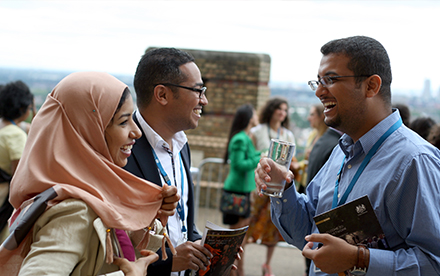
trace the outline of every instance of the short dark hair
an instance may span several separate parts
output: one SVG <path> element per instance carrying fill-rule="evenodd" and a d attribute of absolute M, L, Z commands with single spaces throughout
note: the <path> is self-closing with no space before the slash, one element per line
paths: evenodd
<path fill-rule="evenodd" d="M 277 108 L 278 109 L 281 105 L 282 104 L 286 104 L 288 108 L 288 105 L 289 107 L 287 100 L 283 98 L 279 97 L 276 97 L 269 99 L 261 110 L 260 114 L 259 115 L 259 123 L 265 124 L 269 124 L 273 114 Z M 289 128 L 289 116 L 287 115 L 285 119 L 281 124 L 284 128 Z"/>
<path fill-rule="evenodd" d="M 14 120 L 21 117 L 33 103 L 34 98 L 28 86 L 24 82 L 18 81 L 8 83 L 1 88 L 0 93 L 0 117 L 10 120 Z"/>
<path fill-rule="evenodd" d="M 408 127 L 409 127 L 410 123 L 410 120 L 411 116 L 409 107 L 405 104 L 394 104 L 393 107 L 398 109 L 404 125 Z"/>
<path fill-rule="evenodd" d="M 436 124 L 437 125 L 432 126 L 429 134 L 427 140 L 433 145 L 439 149 L 440 149 L 440 125 Z"/>
<path fill-rule="evenodd" d="M 321 53 L 325 56 L 331 54 L 343 54 L 350 58 L 350 62 L 348 64 L 348 68 L 356 75 L 372 75 L 376 74 L 380 76 L 382 80 L 382 84 L 379 93 L 386 104 L 391 105 L 391 87 L 392 77 L 390 60 L 386 50 L 380 42 L 372 38 L 364 36 L 355 36 L 351 37 L 340 39 L 330 41 L 321 47 Z M 355 80 L 358 83 L 365 79 L 364 77 L 360 77 Z"/>
<path fill-rule="evenodd" d="M 413 120 L 410 124 L 410 129 L 411 129 L 417 133 L 423 138 L 427 140 L 429 134 L 431 130 L 431 129 L 436 123 L 432 118 L 428 117 L 420 117 Z"/>
<path fill-rule="evenodd" d="M 180 66 L 190 62 L 194 62 L 194 57 L 188 53 L 178 49 L 172 48 L 158 48 L 149 50 L 144 54 L 138 64 L 134 79 L 134 86 L 137 98 L 137 105 L 140 107 L 146 107 L 151 101 L 155 85 L 162 83 L 173 83 L 178 84 L 185 81 L 185 77 L 180 70 Z"/>
<path fill-rule="evenodd" d="M 225 155 L 224 158 L 224 163 L 226 164 L 228 160 L 229 156 L 229 152 L 228 150 L 229 144 L 233 136 L 235 135 L 241 131 L 245 130 L 253 116 L 254 112 L 254 107 L 250 104 L 244 104 L 239 107 L 236 112 L 231 126 L 228 138 Z"/>

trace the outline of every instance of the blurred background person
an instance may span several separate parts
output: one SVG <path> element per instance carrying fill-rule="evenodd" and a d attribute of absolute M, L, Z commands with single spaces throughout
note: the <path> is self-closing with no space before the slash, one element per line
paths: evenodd
<path fill-rule="evenodd" d="M 325 107 L 321 104 L 315 104 L 310 109 L 309 115 L 307 118 L 311 126 L 312 130 L 307 140 L 304 152 L 304 159 L 297 164 L 299 164 L 300 178 L 298 189 L 298 192 L 304 193 L 307 185 L 307 168 L 308 166 L 310 153 L 315 144 L 322 136 L 326 131 L 328 127 L 324 122 L 325 117 L 323 113 Z"/>
<path fill-rule="evenodd" d="M 429 134 L 427 140 L 433 145 L 439 149 L 440 149 L 440 126 L 439 124 L 435 124 L 437 125 L 432 126 Z"/>
<path fill-rule="evenodd" d="M 410 126 L 410 119 L 411 119 L 409 106 L 405 104 L 398 103 L 393 105 L 393 108 L 397 108 L 398 109 L 402 119 L 403 124 L 408 127 Z"/>
<path fill-rule="evenodd" d="M 333 149 L 338 143 L 339 139 L 343 133 L 331 127 L 329 127 L 323 135 L 318 140 L 315 144 L 310 153 L 309 159 L 309 164 L 307 168 L 307 178 L 306 180 L 307 186 L 321 168 L 327 161 Z"/>
<path fill-rule="evenodd" d="M 245 104 L 238 108 L 234 117 L 230 131 L 228 141 L 227 148 L 224 159 L 225 165 L 229 159 L 230 169 L 224 184 L 224 190 L 236 194 L 247 196 L 247 202 L 250 202 L 250 193 L 256 189 L 254 175 L 254 171 L 257 166 L 260 159 L 260 152 L 256 151 L 250 136 L 250 129 L 258 124 L 258 118 L 253 106 L 249 104 Z M 233 214 L 223 213 L 223 223 L 229 225 L 231 229 L 237 229 L 249 225 L 250 219 L 250 204 L 247 204 L 248 208 L 243 216 Z M 237 271 L 231 271 L 231 275 L 244 276 L 244 256 L 242 252 L 241 260 L 236 260 Z M 246 239 L 244 239 L 242 246 L 246 243 Z"/>
<path fill-rule="evenodd" d="M 417 133 L 423 138 L 426 140 L 427 139 L 431 129 L 431 127 L 435 125 L 436 123 L 432 118 L 428 117 L 420 117 L 418 118 L 417 118 L 410 123 L 410 129 L 411 129 Z"/>
<path fill-rule="evenodd" d="M 23 81 L 15 81 L 7 84 L 0 88 L 0 207 L 0 244 L 9 234 L 7 221 L 12 213 L 13 209 L 8 199 L 9 195 L 9 183 L 16 169 L 23 152 L 27 136 L 26 132 L 18 126 L 29 117 L 30 113 L 34 106 L 33 101 L 34 97 L 29 88 Z"/>
<path fill-rule="evenodd" d="M 277 97 L 269 99 L 261 110 L 259 117 L 259 125 L 251 129 L 253 140 L 257 150 L 261 151 L 263 155 L 267 155 L 271 139 L 273 138 L 295 143 L 295 138 L 293 134 L 289 129 L 288 106 L 287 100 Z M 259 242 L 267 247 L 266 259 L 262 266 L 263 276 L 269 276 L 273 275 L 270 264 L 277 242 L 282 240 L 281 235 L 271 220 L 270 213 L 270 198 L 267 196 L 260 197 L 256 192 L 252 194 L 252 199 L 250 227 L 247 233 L 248 237 L 248 242 Z M 293 166 L 291 163 L 291 171 L 298 171 Z"/>
<path fill-rule="evenodd" d="M 306 193 L 306 187 L 311 180 L 325 163 L 329 157 L 334 147 L 337 143 L 342 133 L 334 129 L 327 126 L 324 121 L 325 117 L 323 112 L 325 107 L 321 104 L 316 104 L 311 107 L 309 115 L 307 119 L 313 129 L 308 138 L 306 143 L 304 159 L 299 162 L 301 175 L 297 191 L 301 193 Z M 306 258 L 306 267 L 305 276 L 309 273 L 310 260 Z"/>
<path fill-rule="evenodd" d="M 306 177 L 307 175 L 305 189 L 311 181 L 321 168 L 327 161 L 333 149 L 338 143 L 339 139 L 343 133 L 331 127 L 328 127 L 324 134 L 317 140 L 310 153 L 309 158 L 309 164 L 308 162 Z M 311 262 L 309 259 L 305 258 L 306 260 L 306 268 L 305 275 L 309 275 L 309 269 Z"/>
<path fill-rule="evenodd" d="M 253 137 L 254 144 L 257 150 L 267 153 L 270 144 L 270 140 L 274 138 L 277 139 L 294 142 L 294 136 L 292 132 L 288 129 L 289 125 L 288 110 L 288 104 L 287 100 L 279 97 L 275 97 L 267 101 L 265 105 L 262 109 L 259 115 L 259 125 L 251 129 L 251 133 Z"/>

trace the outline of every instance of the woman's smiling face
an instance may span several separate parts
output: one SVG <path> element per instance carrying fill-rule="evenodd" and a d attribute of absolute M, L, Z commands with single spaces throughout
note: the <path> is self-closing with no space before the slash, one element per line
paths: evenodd
<path fill-rule="evenodd" d="M 283 122 L 286 118 L 288 110 L 288 107 L 286 103 L 281 103 L 280 106 L 275 109 L 272 115 L 271 120 L 274 120 L 279 122 Z"/>
<path fill-rule="evenodd" d="M 105 133 L 105 137 L 109 151 L 114 163 L 123 168 L 127 163 L 127 159 L 131 154 L 131 149 L 135 142 L 135 139 L 141 138 L 141 131 L 133 120 L 132 115 L 134 108 L 133 100 L 130 94 L 128 95 L 125 101 L 116 113 L 106 128 Z"/>

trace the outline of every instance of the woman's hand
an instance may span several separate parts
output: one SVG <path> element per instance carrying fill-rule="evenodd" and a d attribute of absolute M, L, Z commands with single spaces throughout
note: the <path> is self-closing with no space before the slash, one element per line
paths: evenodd
<path fill-rule="evenodd" d="M 173 216 L 175 213 L 177 205 L 180 199 L 180 195 L 178 194 L 177 193 L 177 187 L 173 186 L 163 185 L 161 195 L 160 193 L 160 198 L 162 198 L 162 205 L 160 209 L 159 209 L 156 217 L 159 218 L 162 223 L 163 226 L 165 226 L 167 222 L 169 216 Z"/>
<path fill-rule="evenodd" d="M 142 250 L 141 249 L 140 254 L 146 257 L 141 257 L 137 260 L 135 262 L 131 262 L 124 258 L 115 258 L 113 264 L 117 265 L 124 273 L 127 276 L 145 276 L 147 273 L 147 269 L 149 264 L 154 262 L 158 260 L 159 256 L 155 253 L 151 251 L 147 250 Z"/>

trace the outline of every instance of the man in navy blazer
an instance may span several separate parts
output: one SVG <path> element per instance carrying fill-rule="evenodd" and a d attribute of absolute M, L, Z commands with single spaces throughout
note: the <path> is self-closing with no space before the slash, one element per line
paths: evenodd
<path fill-rule="evenodd" d="M 179 276 L 188 275 L 190 270 L 206 269 L 212 254 L 199 243 L 201 238 L 194 223 L 194 192 L 190 169 L 190 152 L 186 136 L 183 131 L 197 127 L 202 107 L 208 104 L 200 71 L 191 55 L 183 51 L 172 48 L 160 48 L 147 51 L 142 57 L 138 65 L 134 80 L 134 85 L 136 92 L 138 109 L 133 115 L 135 121 L 142 131 L 142 136 L 131 149 L 132 153 L 125 169 L 140 177 L 148 180 L 159 185 L 173 185 L 177 186 L 181 199 L 173 217 L 169 217 L 167 227 L 169 236 L 177 252 L 176 257 L 167 249 L 168 259 L 164 261 L 160 260 L 148 266 L 147 275 L 168 275 Z M 160 249 L 157 253 L 160 257 L 162 253 Z"/>

